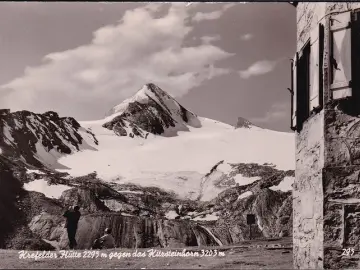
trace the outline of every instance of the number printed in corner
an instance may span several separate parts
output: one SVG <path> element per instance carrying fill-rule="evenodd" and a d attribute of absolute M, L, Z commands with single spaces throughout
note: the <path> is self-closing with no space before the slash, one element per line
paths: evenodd
<path fill-rule="evenodd" d="M 348 248 L 344 249 L 341 250 L 343 250 L 342 255 L 343 256 L 353 256 L 355 252 L 354 248 Z"/>

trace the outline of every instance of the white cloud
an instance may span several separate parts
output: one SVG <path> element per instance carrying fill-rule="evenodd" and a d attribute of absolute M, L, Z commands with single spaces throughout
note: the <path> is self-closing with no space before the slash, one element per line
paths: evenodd
<path fill-rule="evenodd" d="M 232 55 L 213 45 L 205 44 L 193 47 L 181 47 L 185 38 L 193 29 L 187 25 L 189 14 L 185 4 L 173 3 L 166 14 L 160 18 L 154 18 L 154 13 L 159 9 L 158 5 L 152 5 L 127 11 L 118 24 L 105 26 L 95 31 L 92 42 L 88 44 L 67 51 L 52 53 L 44 57 L 43 62 L 40 66 L 26 68 L 23 76 L 15 79 L 0 88 L 1 94 L 0 107 L 15 110 L 25 109 L 37 112 L 43 112 L 47 110 L 55 110 L 64 115 L 74 116 L 80 119 L 90 119 L 102 116 L 111 106 L 132 95 L 144 84 L 150 82 L 157 84 L 172 95 L 177 96 L 183 95 L 193 88 L 212 78 L 230 72 L 226 69 L 215 67 L 215 63 Z"/>
<path fill-rule="evenodd" d="M 256 62 L 250 66 L 245 70 L 241 71 L 239 71 L 240 76 L 244 79 L 247 79 L 253 76 L 256 76 L 265 74 L 271 72 L 276 66 L 278 62 L 279 61 L 273 61 L 264 60 Z"/>
<path fill-rule="evenodd" d="M 253 123 L 258 124 L 268 123 L 273 122 L 282 121 L 289 117 L 290 120 L 290 102 L 288 103 L 276 103 L 272 105 L 270 109 L 263 117 L 253 118 L 251 120 Z"/>
<path fill-rule="evenodd" d="M 235 3 L 231 3 L 229 4 L 225 4 L 222 8 L 222 9 L 215 11 L 206 13 L 202 12 L 197 12 L 193 18 L 191 19 L 194 21 L 198 22 L 208 20 L 216 20 L 220 18 L 225 12 L 227 10 L 232 7 L 236 5 Z"/>
<path fill-rule="evenodd" d="M 204 36 L 200 38 L 203 43 L 205 44 L 209 44 L 215 41 L 217 41 L 221 39 L 220 35 L 215 35 L 217 36 Z"/>
<path fill-rule="evenodd" d="M 254 36 L 253 34 L 247 33 L 249 34 L 245 34 L 241 36 L 241 39 L 245 41 L 247 41 L 251 40 Z"/>

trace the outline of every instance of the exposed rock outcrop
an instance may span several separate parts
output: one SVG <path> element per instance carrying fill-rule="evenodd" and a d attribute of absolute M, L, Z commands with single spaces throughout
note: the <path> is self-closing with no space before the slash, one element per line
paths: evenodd
<path fill-rule="evenodd" d="M 238 117 L 237 123 L 235 127 L 236 128 L 249 128 L 254 125 L 248 120 L 244 118 L 240 117 Z"/>
<path fill-rule="evenodd" d="M 116 115 L 113 119 L 103 125 L 103 127 L 112 130 L 119 136 L 136 136 L 145 138 L 147 133 L 166 136 L 172 136 L 176 135 L 178 131 L 187 131 L 189 130 L 188 126 L 199 127 L 201 126 L 200 122 L 196 115 L 183 107 L 173 98 L 157 86 L 151 83 L 145 85 L 142 89 L 137 92 L 135 96 L 130 99 L 126 100 L 119 105 L 115 106 L 107 115 Z"/>
<path fill-rule="evenodd" d="M 88 130 L 82 128 L 78 122 L 73 117 L 59 117 L 56 112 L 47 112 L 43 114 L 38 114 L 27 111 L 19 111 L 11 113 L 9 110 L 2 110 L 0 117 L 0 148 L 2 154 L 12 158 L 13 161 L 20 163 L 25 163 L 40 168 L 46 167 L 59 168 L 65 167 L 59 164 L 58 165 L 56 157 L 67 154 L 71 154 L 74 151 L 78 151 L 82 149 L 92 149 L 88 142 L 96 144 L 98 143 L 94 135 Z M 89 141 L 87 142 L 84 137 Z"/>
<path fill-rule="evenodd" d="M 137 217 L 122 216 L 121 214 L 113 213 L 100 213 L 81 216 L 76 237 L 80 249 L 86 249 L 90 248 L 94 240 L 102 235 L 105 228 L 111 228 L 118 247 L 136 248 L 155 247 L 174 247 L 219 245 L 212 234 L 202 226 L 190 221 L 153 219 Z M 63 222 L 59 222 L 59 217 L 44 212 L 39 215 L 35 216 L 29 225 L 31 231 L 50 242 L 58 248 L 65 248 L 69 245 Z"/>

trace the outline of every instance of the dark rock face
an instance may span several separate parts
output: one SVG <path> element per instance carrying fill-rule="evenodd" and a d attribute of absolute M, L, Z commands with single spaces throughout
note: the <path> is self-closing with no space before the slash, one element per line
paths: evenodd
<path fill-rule="evenodd" d="M 119 123 L 121 122 L 117 123 L 112 127 L 112 129 L 117 136 L 127 136 L 127 132 L 125 128 Z M 125 124 L 124 125 L 125 127 Z"/>
<path fill-rule="evenodd" d="M 82 210 L 83 211 L 91 213 L 97 212 L 110 211 L 104 204 L 101 200 L 98 199 L 97 195 L 93 190 L 89 189 L 77 188 L 72 188 L 74 189 L 70 189 L 63 192 L 61 197 L 60 200 L 64 206 L 71 206 L 78 205 Z"/>
<path fill-rule="evenodd" d="M 249 128 L 254 125 L 249 121 L 241 117 L 238 117 L 237 123 L 235 127 L 236 128 Z"/>
<path fill-rule="evenodd" d="M 219 245 L 211 234 L 206 228 L 191 221 L 152 219 L 148 218 L 123 216 L 117 213 L 98 213 L 94 214 L 83 215 L 80 220 L 76 237 L 79 249 L 89 249 L 95 239 L 101 236 L 106 228 L 111 228 L 113 236 L 118 247 L 133 248 L 160 247 L 174 247 L 197 246 L 217 246 Z M 42 213 L 34 218 L 30 224 L 31 230 L 37 235 L 53 243 L 58 248 L 66 248 L 68 244 L 67 234 L 63 223 L 55 222 L 60 219 L 56 216 L 50 215 L 46 213 Z"/>
<path fill-rule="evenodd" d="M 8 110 L 3 110 L 0 114 L 0 147 L 2 154 L 10 157 L 14 162 L 25 163 L 40 168 L 49 165 L 45 163 L 36 156 L 37 151 L 43 151 L 45 152 L 54 151 L 60 154 L 69 154 L 73 151 L 79 151 L 81 147 L 92 148 L 86 144 L 82 146 L 84 140 L 78 131 L 86 132 L 91 135 L 97 145 L 97 140 L 91 132 L 80 127 L 80 125 L 74 118 L 68 117 L 64 117 L 60 118 L 56 112 L 47 112 L 43 114 L 37 114 L 26 111 L 20 111 L 12 113 Z M 54 164 L 55 167 L 60 165 Z"/>
<path fill-rule="evenodd" d="M 77 236 L 83 248 L 89 247 L 94 239 L 102 233 L 106 227 L 112 228 L 113 234 L 117 245 L 121 247 L 135 248 L 158 247 L 179 247 L 205 245 L 217 245 L 210 235 L 199 227 L 196 223 L 186 221 L 164 220 L 158 220 L 136 217 L 126 217 L 116 214 L 109 214 L 105 215 L 93 215 L 85 216 L 81 221 L 80 229 Z"/>
<path fill-rule="evenodd" d="M 218 204 L 217 209 L 222 212 L 221 217 L 224 223 L 229 225 L 239 231 L 239 234 L 231 237 L 231 243 L 236 243 L 249 237 L 248 227 L 246 224 L 246 214 L 252 214 L 256 215 L 257 225 L 252 226 L 254 230 L 253 235 L 255 237 L 278 237 L 281 232 L 291 234 L 291 231 L 284 232 L 288 227 L 292 228 L 288 211 L 285 211 L 283 205 L 290 200 L 291 196 L 289 193 L 278 192 L 265 188 L 243 199 L 239 200 L 237 199 L 238 195 L 230 200 Z M 290 216 L 292 208 L 291 204 L 286 204 L 290 211 Z"/>
<path fill-rule="evenodd" d="M 15 232 L 17 224 L 24 221 L 24 216 L 22 212 L 18 207 L 18 201 L 20 197 L 24 195 L 22 188 L 23 184 L 15 177 L 14 178 L 13 172 L 6 161 L 5 158 L 0 155 L 0 187 L 1 185 L 0 194 L 0 248 L 4 248 L 7 236 Z"/>
<path fill-rule="evenodd" d="M 0 248 L 9 248 L 21 250 L 53 250 L 53 247 L 32 233 L 28 226 L 34 212 L 45 210 L 51 213 L 59 213 L 58 211 L 54 211 L 54 209 L 62 209 L 43 195 L 35 192 L 33 193 L 26 192 L 22 187 L 23 187 L 24 168 L 13 162 L 1 155 L 0 156 L 0 234 Z"/>
<path fill-rule="evenodd" d="M 200 127 L 201 125 L 196 115 L 187 110 L 174 99 L 161 89 L 153 84 L 147 84 L 143 89 L 139 91 L 137 95 L 142 95 L 144 99 L 140 102 L 135 99 L 132 101 L 127 101 L 126 109 L 122 113 L 103 125 L 104 127 L 114 131 L 117 135 L 122 136 L 131 135 L 126 133 L 126 129 L 129 128 L 134 136 L 145 137 L 145 133 L 160 135 L 164 134 L 167 129 L 176 128 L 176 131 L 189 131 L 187 124 L 196 127 Z M 109 113 L 111 114 L 116 113 L 116 107 Z"/>
<path fill-rule="evenodd" d="M 261 165 L 253 163 L 238 163 L 236 164 L 229 164 L 233 169 L 226 175 L 222 175 L 217 182 L 215 186 L 228 187 L 209 203 L 214 206 L 213 212 L 218 212 L 220 218 L 224 224 L 230 224 L 238 233 L 231 236 L 231 243 L 235 243 L 248 237 L 248 228 L 246 224 L 246 214 L 255 214 L 257 221 L 257 225 L 254 225 L 254 237 L 277 237 L 280 235 L 292 235 L 292 199 L 291 192 L 274 191 L 268 188 L 276 186 L 283 181 L 285 177 L 294 177 L 294 170 L 285 171 L 279 170 L 270 164 Z M 260 179 L 246 185 L 235 185 L 234 177 L 239 174 L 245 177 L 259 177 Z M 210 180 L 212 174 L 217 173 L 217 168 L 225 161 L 219 161 L 206 176 Z M 249 196 L 239 199 L 241 195 L 247 192 L 252 192 Z M 220 223 L 219 219 L 216 224 Z M 219 234 L 224 236 L 224 233 Z M 217 224 L 215 228 L 219 227 Z"/>

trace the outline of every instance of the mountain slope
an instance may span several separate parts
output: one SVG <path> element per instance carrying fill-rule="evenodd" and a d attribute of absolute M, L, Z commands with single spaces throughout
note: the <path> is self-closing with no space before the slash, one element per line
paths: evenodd
<path fill-rule="evenodd" d="M 108 181 L 118 180 L 117 183 L 125 183 L 129 182 L 142 185 L 151 185 L 174 191 L 185 198 L 195 198 L 199 195 L 202 178 L 219 160 L 224 160 L 229 163 L 256 163 L 260 164 L 271 163 L 275 165 L 280 169 L 294 169 L 294 160 L 288 157 L 294 156 L 294 137 L 290 134 L 277 132 L 254 127 L 243 129 L 235 129 L 231 126 L 212 120 L 204 118 L 198 118 L 201 124 L 201 128 L 188 127 L 189 131 L 179 132 L 178 136 L 165 138 L 151 135 L 146 139 L 125 137 L 120 138 L 111 131 L 102 127 L 103 121 L 95 122 L 80 122 L 81 125 L 94 133 L 100 144 L 91 146 L 97 151 L 85 150 L 60 158 L 59 163 L 71 169 L 60 171 L 67 172 L 73 176 L 79 176 L 96 171 L 101 179 Z"/>
<path fill-rule="evenodd" d="M 146 137 L 145 132 L 165 136 L 176 136 L 178 131 L 189 131 L 188 126 L 197 127 L 201 127 L 200 122 L 196 115 L 189 111 L 179 104 L 176 100 L 154 84 L 146 84 L 143 88 L 138 91 L 133 97 L 124 101 L 120 104 L 111 109 L 108 115 L 111 120 L 103 124 L 104 127 L 114 131 L 118 136 L 135 136 Z"/>
<path fill-rule="evenodd" d="M 147 84 L 135 94 L 133 98 L 126 100 L 111 110 L 111 115 L 102 120 L 81 122 L 69 117 L 60 117 L 54 112 L 36 114 L 26 111 L 11 113 L 5 109 L 0 116 L 0 147 L 4 155 L 10 155 L 14 159 L 39 168 L 43 167 L 76 176 L 86 175 L 95 171 L 101 179 L 109 182 L 138 184 L 144 186 L 153 186 L 174 192 L 184 199 L 193 199 L 210 200 L 225 189 L 213 181 L 205 181 L 204 177 L 219 160 L 225 160 L 224 165 L 234 163 L 252 163 L 261 164 L 270 163 L 280 170 L 294 170 L 294 134 L 271 131 L 248 124 L 238 128 L 213 120 L 197 116 L 180 105 L 175 99 L 153 84 Z M 243 119 L 244 124 L 249 122 Z"/>
<path fill-rule="evenodd" d="M 57 113 L 53 112 L 47 112 L 43 114 L 37 114 L 27 111 L 21 111 L 10 113 L 10 110 L 0 110 L 0 152 L 4 155 L 9 156 L 15 161 L 36 167 L 46 167 L 54 169 L 65 167 L 56 161 L 62 156 L 86 149 L 91 149 L 85 138 L 95 145 L 97 144 L 97 141 L 92 133 L 84 129 L 80 125 L 74 118 L 68 117 L 59 117 Z"/>
<path fill-rule="evenodd" d="M 81 206 L 83 216 L 80 247 L 88 248 L 102 226 L 113 227 L 114 234 L 119 235 L 118 244 L 127 247 L 155 246 L 213 245 L 224 245 L 237 243 L 247 237 L 246 213 L 254 213 L 258 221 L 253 235 L 269 237 L 291 234 L 291 193 L 295 164 L 294 155 L 295 143 L 293 134 L 273 131 L 254 126 L 247 119 L 240 118 L 237 127 L 206 118 L 199 117 L 182 106 L 172 97 L 155 85 L 147 84 L 131 98 L 114 107 L 105 119 L 79 122 L 70 117 L 60 117 L 54 111 L 40 114 L 24 111 L 11 113 L 7 110 L 0 110 L 0 159 L 13 173 L 14 181 L 20 182 L 18 188 L 23 194 L 21 198 L 11 197 L 5 201 L 0 201 L 0 211 L 5 213 L 9 205 L 19 210 L 19 216 L 23 216 L 19 228 L 25 228 L 25 234 L 10 231 L 11 218 L 4 219 L 8 231 L 16 234 L 19 239 L 25 235 L 33 234 L 56 246 L 66 246 L 67 240 L 61 214 L 69 205 L 77 204 Z M 96 230 L 91 229 L 92 224 L 97 224 Z M 11 187 L 6 183 L 7 190 L 11 193 Z M 129 224 L 123 228 L 120 224 Z"/>

